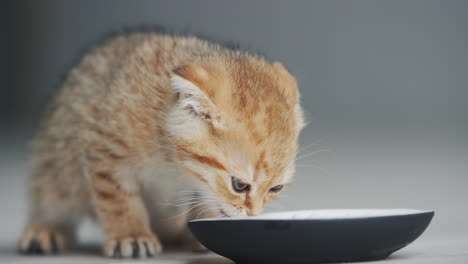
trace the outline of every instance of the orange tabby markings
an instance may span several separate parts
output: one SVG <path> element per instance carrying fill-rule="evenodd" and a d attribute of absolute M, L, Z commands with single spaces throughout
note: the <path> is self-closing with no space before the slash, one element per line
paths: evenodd
<path fill-rule="evenodd" d="M 226 171 L 226 168 L 218 161 L 214 158 L 205 156 L 199 155 L 195 153 L 190 153 L 191 157 L 196 160 L 203 164 L 216 168 L 220 170 Z"/>
<path fill-rule="evenodd" d="M 116 195 L 114 193 L 101 190 L 96 190 L 96 193 L 99 199 L 103 199 L 108 200 L 115 199 L 116 197 Z"/>

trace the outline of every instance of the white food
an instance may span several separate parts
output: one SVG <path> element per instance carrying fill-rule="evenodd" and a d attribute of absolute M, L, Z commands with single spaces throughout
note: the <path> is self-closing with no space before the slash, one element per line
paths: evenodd
<path fill-rule="evenodd" d="M 206 221 L 229 220 L 290 220 L 313 219 L 317 220 L 336 219 L 369 218 L 375 217 L 405 215 L 417 214 L 430 212 L 430 211 L 411 209 L 324 209 L 320 210 L 309 210 L 293 211 L 269 213 L 257 216 L 249 217 L 223 218 L 201 219 L 195 221 Z"/>

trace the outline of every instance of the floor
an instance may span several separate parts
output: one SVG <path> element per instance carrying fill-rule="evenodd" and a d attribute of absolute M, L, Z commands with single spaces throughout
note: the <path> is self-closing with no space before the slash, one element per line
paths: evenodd
<path fill-rule="evenodd" d="M 201 254 L 196 254 L 176 252 L 165 253 L 151 260 L 141 260 L 137 261 L 129 260 L 115 260 L 104 258 L 99 255 L 99 248 L 96 246 L 83 247 L 77 251 L 68 253 L 60 256 L 42 257 L 27 257 L 18 255 L 15 251 L 14 244 L 0 244 L 0 263 L 12 263 L 16 264 L 31 263 L 35 263 L 39 264 L 46 263 L 74 264 L 83 263 L 104 263 L 108 264 L 115 263 L 146 263 L 169 264 L 227 264 L 234 263 L 229 260 L 211 253 Z M 395 253 L 385 260 L 365 263 L 414 264 L 450 264 L 452 263 L 457 264 L 468 263 L 468 236 L 430 237 L 424 237 L 424 235 L 410 246 Z"/>

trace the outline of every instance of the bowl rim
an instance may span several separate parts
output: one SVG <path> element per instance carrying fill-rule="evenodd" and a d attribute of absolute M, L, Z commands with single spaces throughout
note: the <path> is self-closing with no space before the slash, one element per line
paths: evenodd
<path fill-rule="evenodd" d="M 405 216 L 425 214 L 434 214 L 433 210 L 412 209 L 402 208 L 351 208 L 347 209 L 331 208 L 329 209 L 322 209 L 300 210 L 285 211 L 271 212 L 256 216 L 232 217 L 206 218 L 196 219 L 189 221 L 189 223 L 202 222 L 225 221 L 305 221 L 341 220 L 351 220 L 401 216 Z M 308 214 L 307 218 L 302 216 Z"/>

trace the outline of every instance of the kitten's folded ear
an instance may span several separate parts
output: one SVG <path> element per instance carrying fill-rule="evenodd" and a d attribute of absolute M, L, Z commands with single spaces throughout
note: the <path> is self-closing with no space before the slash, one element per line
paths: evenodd
<path fill-rule="evenodd" d="M 298 129 L 301 130 L 308 124 L 304 121 L 304 113 L 301 106 L 300 105 L 299 93 L 297 89 L 297 82 L 293 75 L 284 67 L 282 63 L 278 62 L 274 62 L 273 67 L 280 73 L 284 80 L 289 83 L 288 87 L 294 87 L 294 89 L 287 90 L 286 88 L 283 92 L 283 93 L 288 95 L 292 98 L 294 99 L 295 105 L 294 110 L 296 114 L 296 117 L 298 121 Z"/>
<path fill-rule="evenodd" d="M 203 89 L 204 85 L 210 80 L 210 74 L 203 66 L 190 63 L 187 63 L 173 70 L 173 74 L 171 78 L 172 85 L 179 94 L 179 108 L 189 114 L 214 126 L 214 127 L 221 128 L 223 124 L 219 111 L 207 94 Z"/>

